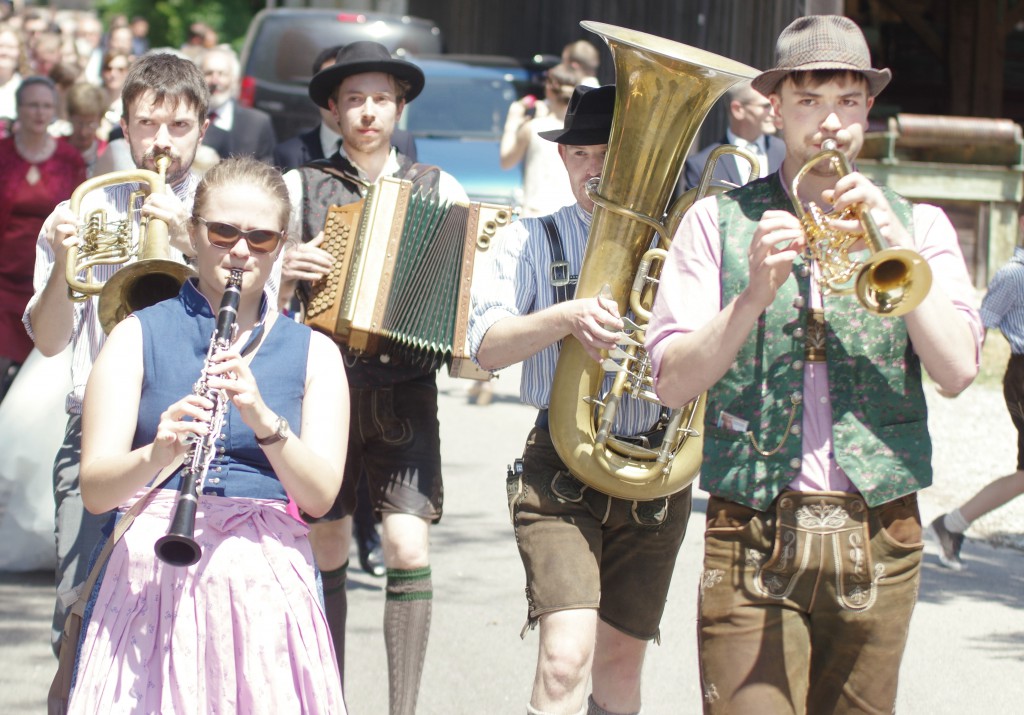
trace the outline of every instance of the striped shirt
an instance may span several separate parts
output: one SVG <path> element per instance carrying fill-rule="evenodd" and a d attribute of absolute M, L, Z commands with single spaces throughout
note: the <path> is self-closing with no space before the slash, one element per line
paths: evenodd
<path fill-rule="evenodd" d="M 72 388 L 66 399 L 65 408 L 69 414 L 81 414 L 84 392 L 92 366 L 106 338 L 98 314 L 98 296 L 92 296 L 87 299 L 73 304 L 74 317 L 70 341 L 73 345 L 71 370 Z M 140 184 L 130 183 L 110 186 L 91 192 L 86 196 L 80 209 L 82 215 L 100 209 L 106 211 L 106 222 L 125 220 L 128 211 L 132 193 Z M 56 259 L 46 235 L 52 218 L 52 213 L 43 226 L 37 240 L 35 265 L 33 282 L 34 294 L 27 305 L 22 320 L 29 335 L 35 340 L 29 316 L 50 278 Z M 173 188 L 174 193 L 183 203 L 187 211 L 191 213 L 193 200 L 200 177 L 190 172 L 186 179 Z M 280 274 L 280 259 L 267 283 L 266 289 L 272 306 L 276 306 Z M 105 283 L 122 265 L 97 265 L 93 267 L 93 281 Z M 137 238 L 141 205 L 145 196 L 137 196 L 131 209 L 132 235 Z M 173 246 L 169 248 L 169 259 L 184 262 L 184 255 Z M 67 206 L 69 202 L 63 202 L 58 207 Z"/>
<path fill-rule="evenodd" d="M 488 329 L 500 320 L 541 311 L 555 304 L 554 290 L 550 282 L 552 256 L 543 225 L 538 218 L 525 218 L 502 229 L 494 242 L 493 256 L 481 266 L 482 273 L 474 278 L 469 326 L 469 350 L 475 360 Z M 549 405 L 560 343 L 555 343 L 527 358 L 523 364 L 520 392 L 521 402 L 545 410 Z M 565 259 L 569 265 L 570 282 L 575 285 L 585 253 L 591 218 L 577 203 L 551 214 L 558 229 Z M 614 429 L 617 435 L 630 436 L 648 431 L 658 418 L 660 407 L 656 404 L 626 397 L 618 412 Z M 609 388 L 613 377 L 609 373 L 603 389 Z"/>
<path fill-rule="evenodd" d="M 991 280 L 980 309 L 981 318 L 986 328 L 999 328 L 1010 344 L 1013 354 L 1024 354 L 1024 248 L 1016 247 L 1012 256 L 1008 263 L 998 270 Z"/>

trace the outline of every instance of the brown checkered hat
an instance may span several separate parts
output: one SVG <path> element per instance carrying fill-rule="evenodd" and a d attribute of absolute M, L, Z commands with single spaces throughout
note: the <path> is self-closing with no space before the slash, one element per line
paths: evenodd
<path fill-rule="evenodd" d="M 870 97 L 876 96 L 891 80 L 890 69 L 872 69 L 870 54 L 865 38 L 859 27 L 847 17 L 835 15 L 802 16 L 783 30 L 777 42 L 775 66 L 759 75 L 752 82 L 753 88 L 765 96 L 774 92 L 779 82 L 790 72 L 818 70 L 851 70 L 863 74 L 868 81 Z"/>

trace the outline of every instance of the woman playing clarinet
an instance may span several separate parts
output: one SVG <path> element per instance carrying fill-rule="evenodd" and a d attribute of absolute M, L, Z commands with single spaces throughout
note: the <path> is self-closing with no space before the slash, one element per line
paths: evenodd
<path fill-rule="evenodd" d="M 90 598 L 70 705 L 70 712 L 137 713 L 145 712 L 344 713 L 344 706 L 332 643 L 318 594 L 315 569 L 305 524 L 292 516 L 289 501 L 309 515 L 325 514 L 340 489 L 346 446 L 335 437 L 348 432 L 348 391 L 338 350 L 328 338 L 281 316 L 269 304 L 263 289 L 281 250 L 289 209 L 287 190 L 277 171 L 257 161 L 239 157 L 210 169 L 196 192 L 191 229 L 199 276 L 186 281 L 177 297 L 137 312 L 114 327 L 90 376 L 84 410 L 81 481 L 85 506 L 96 514 L 116 507 L 123 518 L 151 483 L 161 483 L 113 547 L 103 575 Z M 154 547 L 164 538 L 194 546 L 194 558 L 164 558 Z"/>

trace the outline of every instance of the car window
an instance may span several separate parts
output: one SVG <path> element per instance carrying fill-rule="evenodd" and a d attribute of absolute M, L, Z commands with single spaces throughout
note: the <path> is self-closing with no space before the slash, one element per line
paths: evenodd
<path fill-rule="evenodd" d="M 375 38 L 394 52 L 414 54 L 440 52 L 440 36 L 413 27 L 396 27 L 390 23 L 372 20 L 366 23 L 344 22 L 317 14 L 309 17 L 291 15 L 279 18 L 269 17 L 261 25 L 251 46 L 260 48 L 248 57 L 245 73 L 265 81 L 287 83 L 309 83 L 312 62 L 324 47 Z"/>
<path fill-rule="evenodd" d="M 427 82 L 422 94 L 406 107 L 403 117 L 404 127 L 416 136 L 483 138 L 500 138 L 509 105 L 517 98 L 515 86 L 509 81 L 499 78 L 433 76 L 427 68 Z"/>

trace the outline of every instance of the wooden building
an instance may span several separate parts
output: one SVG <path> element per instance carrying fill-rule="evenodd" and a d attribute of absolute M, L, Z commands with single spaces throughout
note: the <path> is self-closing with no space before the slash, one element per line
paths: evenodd
<path fill-rule="evenodd" d="M 1009 257 L 1017 240 L 1016 208 L 1024 197 L 1020 156 L 1019 128 L 993 131 L 993 120 L 1008 120 L 1013 125 L 1024 123 L 1024 0 L 628 0 L 339 0 L 279 0 L 279 4 L 338 4 L 350 8 L 403 13 L 433 19 L 441 29 L 447 52 L 529 57 L 535 54 L 558 55 L 566 44 L 582 38 L 593 42 L 603 53 L 599 78 L 606 83 L 614 80 L 611 56 L 603 42 L 580 27 L 580 20 L 592 20 L 630 28 L 687 44 L 763 69 L 773 62 L 775 40 L 782 29 L 799 16 L 810 14 L 845 14 L 862 26 L 876 67 L 891 67 L 895 77 L 871 110 L 873 138 L 859 166 L 878 180 L 886 181 L 912 199 L 941 204 L 955 223 L 976 286 L 984 287 L 993 271 Z M 693 150 L 725 132 L 725 109 L 719 105 L 710 112 L 693 144 Z M 948 116 L 980 118 L 976 124 L 960 122 L 935 133 L 935 119 Z M 976 146 L 980 151 L 951 151 L 957 146 Z"/>

